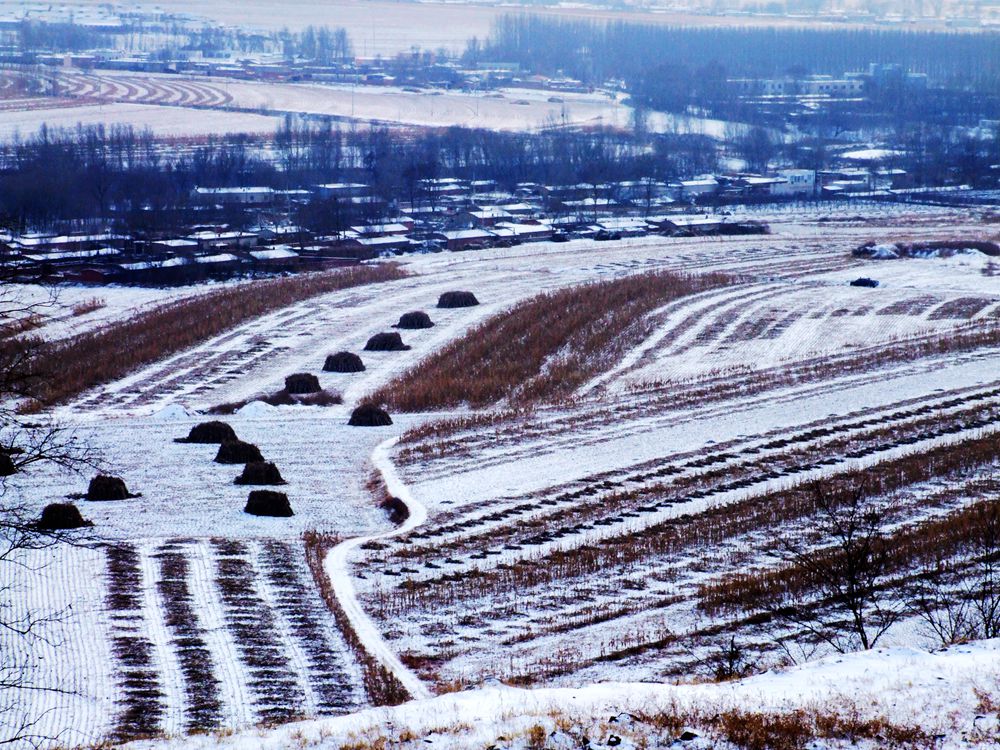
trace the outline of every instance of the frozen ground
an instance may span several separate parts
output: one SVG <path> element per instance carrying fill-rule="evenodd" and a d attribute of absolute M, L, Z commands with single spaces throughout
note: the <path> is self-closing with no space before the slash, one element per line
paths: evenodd
<path fill-rule="evenodd" d="M 976 690 L 993 689 L 1000 664 L 1000 643 L 987 641 L 933 653 L 910 649 L 890 649 L 826 659 L 797 668 L 768 673 L 732 683 L 693 685 L 610 683 L 579 688 L 526 690 L 491 686 L 334 719 L 292 725 L 275 730 L 183 741 L 184 748 L 250 748 L 273 749 L 297 747 L 338 748 L 354 742 L 376 743 L 380 737 L 396 748 L 428 747 L 454 749 L 474 747 L 528 748 L 528 730 L 536 724 L 544 728 L 552 747 L 575 747 L 569 728 L 589 735 L 592 747 L 652 747 L 727 748 L 733 745 L 703 737 L 680 744 L 677 733 L 670 735 L 637 717 L 694 713 L 710 716 L 730 709 L 782 713 L 798 709 L 854 712 L 861 717 L 882 717 L 904 726 L 917 724 L 938 737 L 936 748 L 988 747 L 995 722 L 980 714 Z M 183 746 L 172 742 L 138 743 L 137 748 L 166 748 Z M 847 742 L 817 745 L 817 747 L 858 746 Z"/>
<path fill-rule="evenodd" d="M 154 135 L 163 138 L 208 135 L 222 135 L 235 132 L 271 134 L 276 130 L 280 120 L 276 117 L 248 113 L 190 109 L 178 107 L 120 103 L 84 104 L 80 106 L 0 111 L 0 140 L 9 141 L 16 137 L 25 138 L 36 133 L 43 122 L 53 129 L 75 129 L 78 125 L 119 124 L 131 125 L 138 131 L 149 129 Z"/>
<path fill-rule="evenodd" d="M 393 87 L 363 85 L 254 82 L 198 76 L 62 71 L 55 80 L 61 98 L 17 98 L 5 100 L 0 111 L 0 140 L 33 134 L 43 122 L 57 129 L 97 123 L 127 123 L 161 137 L 182 137 L 233 132 L 272 133 L 286 112 L 310 116 L 330 116 L 346 120 L 436 127 L 454 125 L 518 131 L 565 125 L 631 128 L 632 109 L 604 91 L 582 94 L 511 88 L 488 94 L 429 89 L 417 91 Z M 700 117 L 652 113 L 646 127 L 655 132 L 694 132 L 722 138 L 730 124 Z"/>
<path fill-rule="evenodd" d="M 78 502 L 95 526 L 81 538 L 110 545 L 39 553 L 42 571 L 20 573 L 18 606 L 42 603 L 73 614 L 53 626 L 59 657 L 44 645 L 25 653 L 43 684 L 70 684 L 79 696 L 25 696 L 28 711 L 54 707 L 45 724 L 72 744 L 120 732 L 123 710 L 153 690 L 152 732 L 183 733 L 198 716 L 208 728 L 245 730 L 261 720 L 347 713 L 364 703 L 358 669 L 312 584 L 300 534 L 313 529 L 343 540 L 382 534 L 393 529 L 365 486 L 374 471 L 398 472 L 402 483 L 388 490 L 428 509 L 371 548 L 362 539 L 344 547 L 332 567 L 340 601 L 359 595 L 348 619 L 404 662 L 433 690 L 436 680 L 478 683 L 488 676 L 528 675 L 551 685 L 662 679 L 685 658 L 670 648 L 620 659 L 611 653 L 655 641 L 668 616 L 677 627 L 691 627 L 690 606 L 672 599 L 704 578 L 699 561 L 718 572 L 757 541 L 740 537 L 719 545 L 704 561 L 648 559 L 623 573 L 616 569 L 485 606 L 455 587 L 455 600 L 437 604 L 397 596 L 405 584 L 493 569 L 558 549 L 600 548 L 602 538 L 802 480 L 996 429 L 996 352 L 984 350 L 839 374 L 824 381 L 787 383 L 696 405 L 675 396 L 696 382 L 739 384 L 741 379 L 878 348 L 905 336 L 938 333 L 995 321 L 1000 298 L 997 279 L 983 276 L 980 256 L 875 263 L 851 258 L 850 250 L 864 242 L 970 236 L 983 231 L 974 214 L 923 209 L 826 207 L 771 211 L 771 236 L 691 239 L 639 238 L 612 244 L 587 241 L 407 257 L 410 278 L 331 294 L 272 313 L 84 395 L 54 414 L 92 447 L 93 456 L 143 496 L 114 503 Z M 491 315 L 545 289 L 656 269 L 695 273 L 727 270 L 745 278 L 737 287 L 706 293 L 654 312 L 654 334 L 571 406 L 543 410 L 516 425 L 470 429 L 420 457 L 409 445 L 370 461 L 377 446 L 428 417 L 395 415 L 392 427 L 364 430 L 345 426 L 350 408 L 368 393 Z M 873 710 L 904 720 L 920 705 L 928 726 L 958 737 L 971 723 L 971 662 L 992 663 L 995 643 L 938 656 L 911 651 L 859 656 L 725 686 L 619 688 L 635 700 L 728 700 L 757 707 L 784 707 L 793 688 L 852 690 L 850 681 L 866 670 L 875 685 Z M 208 407 L 278 389 L 287 373 L 309 371 L 345 396 L 345 405 L 325 408 L 251 406 L 228 420 L 281 469 L 295 517 L 261 520 L 241 513 L 248 488 L 232 485 L 237 468 L 213 463 L 214 447 L 175 443 Z M 513 722 L 536 721 L 543 701 L 587 695 L 584 714 L 608 698 L 604 687 L 569 692 L 485 691 L 301 728 L 310 737 L 342 738 L 388 716 L 402 725 L 432 710 L 449 726 L 452 703 L 505 701 Z M 719 461 L 736 477 L 757 471 L 756 483 L 630 511 L 600 508 L 622 486 L 650 492 L 661 470 L 680 479 L 698 476 L 700 459 Z M 11 483 L 11 493 L 34 509 L 86 488 L 88 477 L 45 469 Z M 404 311 L 427 310 L 436 327 L 402 333 L 409 352 L 362 352 L 367 337 L 390 328 Z M 353 376 L 320 372 L 325 355 L 343 349 L 361 353 L 368 370 Z M 537 543 L 524 541 L 562 513 L 592 508 L 584 524 Z M 149 643 L 139 684 L 123 678 L 121 643 Z M 862 459 L 834 453 L 831 465 L 815 463 L 835 438 L 876 447 Z M 469 289 L 482 301 L 478 308 L 437 310 L 440 292 Z M 199 693 L 184 671 L 194 653 L 209 655 L 207 694 Z M 269 665 L 254 664 L 241 628 L 252 618 L 269 660 Z M 169 616 L 185 593 L 197 605 L 193 636 Z M 109 317 L 160 298 L 130 300 L 125 290 L 107 290 Z M 769 445 L 778 438 L 810 433 L 829 426 L 829 436 L 804 438 L 798 455 Z M 285 744 L 292 734 L 248 732 L 227 742 Z M 868 436 L 875 424 L 900 436 L 922 434 L 909 448 Z M 930 436 L 920 419 L 959 420 L 958 432 Z M 925 701 L 932 668 L 947 677 L 939 704 Z M 845 282 L 862 275 L 880 279 L 879 289 L 853 289 Z M 308 648 L 318 631 L 331 638 L 318 653 Z M 482 732 L 507 730 L 503 715 Z M 143 592 L 137 601 L 117 595 L 129 588 Z M 434 730 L 420 719 L 413 728 L 421 736 Z M 587 502 L 563 499 L 578 487 Z M 564 655 L 570 671 L 550 672 Z M 974 426 L 969 409 L 989 419 Z M 911 694 L 887 690 L 911 682 Z"/>

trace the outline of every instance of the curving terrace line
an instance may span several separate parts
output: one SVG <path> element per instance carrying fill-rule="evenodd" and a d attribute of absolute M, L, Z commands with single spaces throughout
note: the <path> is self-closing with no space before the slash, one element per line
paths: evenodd
<path fill-rule="evenodd" d="M 408 533 L 423 524 L 427 517 L 427 509 L 413 497 L 409 489 L 401 480 L 389 456 L 389 451 L 400 441 L 398 436 L 380 443 L 373 452 L 371 458 L 373 464 L 380 474 L 389 493 L 402 501 L 408 508 L 409 516 L 402 525 L 387 532 L 348 539 L 333 548 L 324 561 L 324 569 L 331 582 L 334 593 L 356 635 L 369 654 L 394 675 L 414 699 L 423 699 L 432 697 L 431 692 L 415 673 L 404 665 L 360 605 L 350 572 L 348 558 L 353 551 L 369 541 L 382 540 Z"/>

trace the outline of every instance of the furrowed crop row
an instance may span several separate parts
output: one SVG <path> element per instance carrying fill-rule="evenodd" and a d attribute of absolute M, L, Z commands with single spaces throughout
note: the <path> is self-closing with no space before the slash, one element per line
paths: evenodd
<path fill-rule="evenodd" d="M 122 692 L 111 736 L 118 742 L 157 735 L 162 732 L 162 722 L 166 711 L 165 698 L 154 656 L 154 645 L 144 634 L 143 577 L 138 550 L 132 544 L 119 543 L 107 546 L 108 590 L 106 604 L 112 624 L 112 651 L 117 662 L 120 687 Z"/>
<path fill-rule="evenodd" d="M 186 710 L 186 728 L 188 732 L 205 731 L 220 728 L 222 720 L 222 705 L 214 660 L 204 638 L 204 632 L 194 608 L 188 579 L 190 567 L 182 546 L 176 542 L 167 542 L 154 555 L 159 561 L 160 578 L 156 584 L 164 604 L 167 627 L 171 634 L 173 650 L 177 656 L 184 682 Z"/>
<path fill-rule="evenodd" d="M 579 489 L 540 499 L 539 495 L 523 498 L 523 502 L 482 515 L 416 531 L 394 542 L 398 549 L 391 560 L 403 564 L 389 568 L 389 576 L 401 572 L 410 559 L 445 555 L 452 561 L 461 549 L 476 549 L 469 559 L 482 560 L 504 553 L 489 548 L 499 541 L 507 542 L 505 549 L 535 546 L 599 526 L 613 526 L 639 514 L 652 513 L 679 502 L 701 499 L 716 493 L 746 488 L 775 479 L 842 463 L 833 457 L 860 458 L 918 442 L 993 424 L 992 405 L 954 413 L 941 413 L 967 404 L 988 401 L 1000 395 L 996 388 L 897 411 L 882 416 L 813 429 L 744 447 L 734 453 L 724 451 L 701 455 L 684 463 L 658 462 L 590 478 Z M 649 495 L 661 496 L 672 491 L 676 496 L 686 492 L 686 499 L 669 499 L 643 505 Z M 439 547 L 412 547 L 413 542 L 440 538 Z M 755 456 L 774 453 L 748 463 L 735 461 L 740 455 Z M 577 524 L 551 527 L 575 516 Z M 655 480 L 676 477 L 667 486 Z M 442 567 L 433 560 L 425 566 L 431 569 Z M 714 467 L 713 471 L 697 474 L 691 472 Z M 640 485 L 626 491 L 626 483 Z M 521 524 L 510 524 L 510 519 L 519 519 Z M 607 516 L 608 509 L 620 515 Z"/>
<path fill-rule="evenodd" d="M 300 685 L 289 667 L 289 656 L 283 644 L 275 622 L 274 614 L 262 598 L 257 588 L 258 573 L 250 559 L 250 552 L 243 542 L 213 538 L 216 568 L 216 583 L 224 606 L 226 622 L 236 644 L 242 661 L 249 673 L 249 680 L 258 719 L 266 723 L 287 722 L 304 714 L 305 696 Z"/>
<path fill-rule="evenodd" d="M 830 456 L 843 454 L 843 446 L 832 446 L 826 443 L 800 457 L 801 463 L 769 469 L 760 463 L 744 467 L 743 476 L 731 469 L 693 477 L 695 481 L 683 487 L 657 485 L 644 492 L 631 494 L 624 499 L 646 503 L 597 518 L 587 518 L 572 525 L 564 523 L 556 528 L 536 519 L 519 526 L 512 532 L 505 528 L 493 529 L 487 536 L 490 541 L 479 538 L 461 541 L 456 547 L 477 550 L 463 559 L 449 546 L 420 549 L 425 570 L 421 572 L 412 567 L 416 562 L 397 553 L 395 559 L 401 559 L 403 563 L 391 565 L 384 571 L 394 579 L 406 575 L 402 586 L 410 595 L 441 587 L 452 589 L 461 582 L 489 575 L 491 559 L 515 552 L 518 558 L 544 557 L 554 555 L 572 555 L 575 550 L 592 548 L 600 537 L 599 547 L 613 548 L 657 528 L 668 528 L 678 520 L 674 511 L 671 518 L 651 518 L 637 530 L 632 520 L 698 500 L 710 499 L 721 494 L 758 485 L 765 486 L 770 480 L 841 463 L 840 459 L 810 457 L 816 454 Z M 905 445 L 1000 424 L 1000 411 L 985 409 L 974 414 L 951 415 L 956 421 L 929 420 L 912 426 L 914 432 L 886 442 L 883 429 L 871 435 L 867 445 L 850 452 L 848 457 L 854 458 L 883 453 Z M 540 547 L 559 540 L 576 542 L 558 549 L 533 553 L 525 547 Z M 465 571 L 453 569 L 443 575 L 436 570 L 445 566 L 465 566 Z M 603 498 L 594 509 L 599 513 L 608 503 L 608 498 Z M 661 499 L 668 490 L 676 493 L 675 497 Z M 522 559 L 513 564 L 530 563 L 532 559 Z"/>
<path fill-rule="evenodd" d="M 310 574 L 306 568 L 304 554 L 300 547 L 276 540 L 263 541 L 261 564 L 263 573 L 275 593 L 277 607 L 289 624 L 292 634 L 308 658 L 310 683 L 316 697 L 318 715 L 331 715 L 347 713 L 359 704 L 345 665 L 347 645 L 335 639 L 336 630 L 317 591 L 305 582 Z"/>

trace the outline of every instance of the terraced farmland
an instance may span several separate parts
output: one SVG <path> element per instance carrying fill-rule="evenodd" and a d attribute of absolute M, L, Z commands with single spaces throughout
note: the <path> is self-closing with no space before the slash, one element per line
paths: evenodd
<path fill-rule="evenodd" d="M 946 226 L 971 235 L 986 232 L 974 214 L 880 214 L 834 222 L 775 214 L 769 237 L 642 238 L 615 243 L 574 242 L 408 258 L 405 278 L 327 293 L 248 320 L 83 394 L 52 412 L 91 448 L 99 466 L 124 478 L 136 496 L 113 502 L 77 501 L 93 528 L 79 532 L 80 546 L 35 551 L 45 568 L 28 567 L 14 583 L 26 608 L 43 594 L 72 614 L 51 624 L 54 646 L 38 643 L 28 652 L 43 683 L 72 685 L 72 694 L 24 702 L 47 710 L 45 727 L 75 743 L 242 728 L 342 713 L 497 680 L 520 685 L 574 685 L 594 681 L 688 680 L 751 672 L 831 652 L 807 626 L 775 614 L 793 601 L 828 623 L 840 617 L 837 604 L 788 564 L 786 544 L 812 544 L 824 510 L 811 488 L 821 487 L 843 505 L 854 488 L 883 513 L 885 539 L 893 543 L 882 581 L 900 606 L 938 548 L 956 591 L 977 562 L 959 533 L 995 499 L 1000 423 L 1000 291 L 980 255 L 886 261 L 859 261 L 850 251 L 864 242 L 938 238 Z M 545 293 L 643 287 L 634 276 L 648 272 L 703 279 L 641 308 L 619 336 L 586 338 L 595 358 L 568 379 L 574 386 L 515 399 L 519 383 L 499 388 L 474 409 L 460 400 L 434 412 L 390 411 L 392 425 L 352 427 L 348 417 L 374 393 L 405 392 L 439 356 L 486 330 L 503 338 L 511 313 Z M 267 518 L 243 513 L 248 488 L 233 483 L 242 468 L 213 462 L 217 446 L 174 442 L 221 404 L 248 404 L 221 418 L 279 468 L 294 516 Z M 48 467 L 7 480 L 6 488 L 33 510 L 81 491 L 86 478 Z M 290 373 L 310 373 L 343 404 L 270 406 L 252 398 L 279 389 Z M 559 371 L 580 341 L 556 319 L 530 377 Z M 879 642 L 933 645 L 909 610 Z M 326 355 L 344 351 L 360 355 L 364 371 L 324 372 Z M 437 308 L 442 292 L 472 290 L 481 304 L 465 308 Z M 398 332 L 408 350 L 365 351 L 371 336 Z M 416 330 L 392 328 L 402 314 L 425 311 L 435 326 Z M 490 350 L 476 367 L 454 373 L 456 382 L 490 371 Z M 849 286 L 860 275 L 879 279 L 876 290 Z M 133 311 L 114 303 L 103 320 Z M 608 322 L 595 303 L 591 318 Z"/>

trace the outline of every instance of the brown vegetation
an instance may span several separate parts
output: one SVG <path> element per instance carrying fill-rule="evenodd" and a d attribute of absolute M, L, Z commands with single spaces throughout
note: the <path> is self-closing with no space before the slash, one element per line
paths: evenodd
<path fill-rule="evenodd" d="M 357 634 L 352 627 L 337 598 L 324 568 L 323 562 L 327 553 L 340 541 L 334 537 L 314 532 L 306 532 L 303 536 L 306 552 L 307 563 L 322 597 L 330 610 L 350 649 L 362 669 L 365 691 L 371 704 L 376 706 L 399 705 L 410 698 L 409 693 L 393 674 L 368 653 Z"/>
<path fill-rule="evenodd" d="M 240 476 L 235 479 L 234 483 L 238 485 L 282 485 L 286 483 L 283 479 L 277 466 L 272 462 L 250 462 L 244 465 L 244 469 Z"/>
<path fill-rule="evenodd" d="M 78 317 L 103 308 L 106 306 L 106 300 L 97 297 L 81 301 L 73 306 L 71 311 L 73 316 Z"/>
<path fill-rule="evenodd" d="M 71 503 L 54 503 L 46 505 L 37 524 L 38 529 L 46 531 L 68 530 L 91 526 L 92 522 L 84 519 L 76 506 Z"/>
<path fill-rule="evenodd" d="M 326 372 L 352 373 L 365 371 L 365 367 L 361 358 L 352 352 L 342 351 L 327 356 L 323 368 Z"/>
<path fill-rule="evenodd" d="M 235 441 L 228 441 L 221 443 L 214 462 L 224 464 L 245 464 L 253 462 L 262 462 L 264 459 L 258 447 L 253 444 L 237 440 Z"/>
<path fill-rule="evenodd" d="M 219 421 L 210 421 L 208 422 L 200 423 L 192 427 L 187 437 L 176 439 L 176 442 L 185 442 L 199 444 L 220 444 L 224 442 L 239 440 L 233 428 L 227 423 Z"/>
<path fill-rule="evenodd" d="M 320 392 L 322 389 L 317 376 L 311 373 L 296 373 L 285 377 L 285 391 L 289 394 L 310 394 Z"/>
<path fill-rule="evenodd" d="M 45 406 L 65 401 L 92 387 L 115 380 L 140 367 L 197 344 L 251 319 L 309 298 L 360 285 L 396 280 L 406 275 L 396 265 L 383 264 L 266 280 L 233 286 L 162 306 L 133 317 L 63 341 L 41 344 L 33 359 L 34 371 L 53 376 L 41 378 L 35 401 L 25 406 L 25 410 L 39 410 Z"/>
<path fill-rule="evenodd" d="M 134 496 L 129 492 L 125 483 L 121 478 L 104 475 L 97 475 L 90 481 L 86 495 L 86 499 L 92 501 L 111 501 L 128 499 Z"/>
<path fill-rule="evenodd" d="M 647 313 L 672 300 L 730 282 L 728 278 L 716 275 L 690 277 L 664 273 L 651 273 L 570 288 L 540 295 L 493 317 L 375 393 L 372 399 L 403 411 L 418 411 L 469 405 L 479 408 L 505 399 L 522 403 L 566 397 L 649 333 L 643 319 Z"/>
<path fill-rule="evenodd" d="M 348 423 L 351 426 L 356 426 L 375 427 L 392 425 L 392 420 L 387 412 L 374 404 L 368 403 L 363 403 L 353 410 Z"/>

